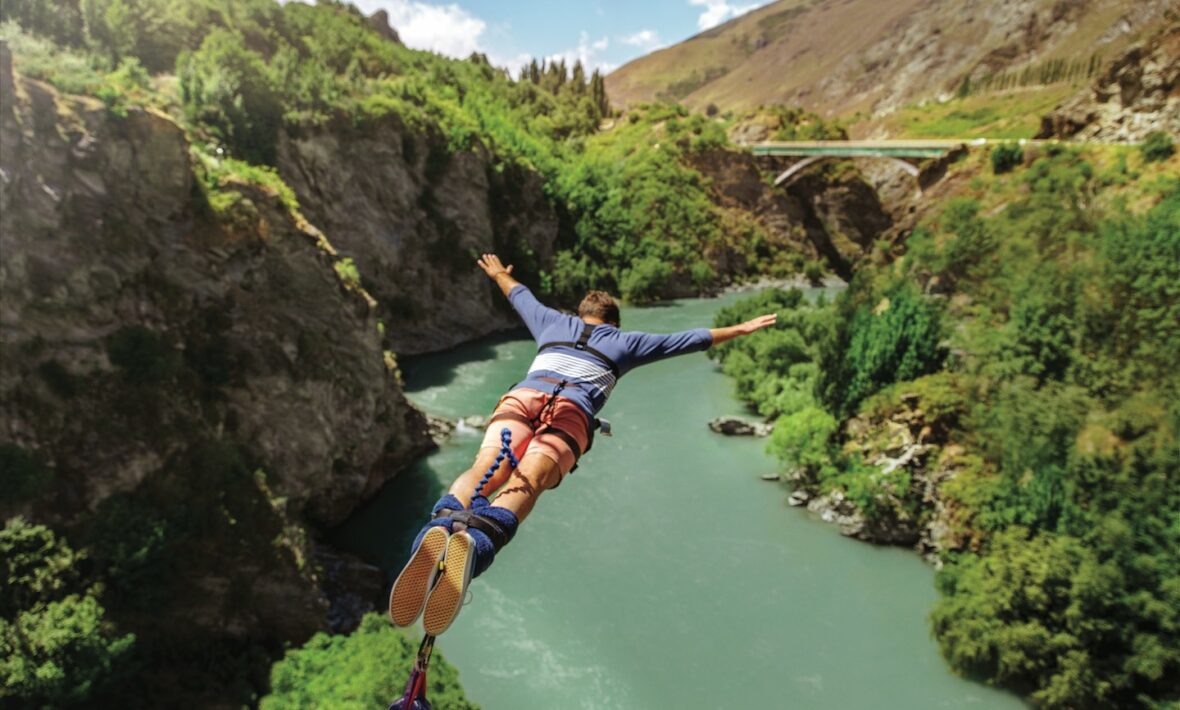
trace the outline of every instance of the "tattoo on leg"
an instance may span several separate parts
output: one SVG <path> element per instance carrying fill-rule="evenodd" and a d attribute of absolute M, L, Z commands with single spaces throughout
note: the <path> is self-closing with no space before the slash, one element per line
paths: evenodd
<path fill-rule="evenodd" d="M 511 488 L 502 491 L 499 495 L 504 495 L 518 492 L 522 492 L 531 497 L 536 497 L 537 493 L 532 483 L 521 472 L 518 467 L 512 473 L 510 479 L 519 479 L 521 483 Z"/>

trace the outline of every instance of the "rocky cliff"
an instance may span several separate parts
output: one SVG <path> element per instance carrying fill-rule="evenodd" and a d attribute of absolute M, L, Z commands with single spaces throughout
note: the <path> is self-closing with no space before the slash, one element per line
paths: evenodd
<path fill-rule="evenodd" d="M 445 136 L 408 128 L 392 115 L 356 129 L 342 122 L 328 127 L 287 132 L 280 141 L 278 166 L 284 179 L 293 187 L 310 220 L 325 230 L 341 253 L 355 259 L 364 283 L 376 299 L 393 349 L 406 354 L 437 351 L 520 323 L 496 289 L 473 264 L 480 253 L 494 251 L 516 266 L 516 275 L 527 283 L 542 268 L 551 268 L 559 218 L 543 193 L 540 175 L 515 165 L 502 163 L 479 144 L 468 150 L 450 150 Z"/>
<path fill-rule="evenodd" d="M 1180 137 L 1180 22 L 1175 22 L 1148 41 L 1135 45 L 1110 62 L 1091 89 L 1076 96 L 1044 117 L 1038 138 L 1062 138 L 1105 141 L 1141 141 L 1149 132 L 1162 131 Z"/>
<path fill-rule="evenodd" d="M 183 133 L 169 118 L 146 109 L 115 111 L 92 99 L 65 96 L 38 82 L 15 76 L 9 52 L 0 46 L 0 404 L 0 448 L 5 469 L 0 514 L 23 514 L 67 531 L 76 546 L 91 549 L 89 570 L 106 588 L 105 602 L 121 629 L 136 632 L 142 662 L 157 670 L 142 681 L 148 684 L 210 703 L 251 693 L 193 671 L 170 673 L 212 653 L 264 686 L 268 660 L 254 649 L 276 651 L 324 627 L 327 607 L 310 554 L 306 522 L 333 525 L 429 445 L 423 417 L 405 401 L 370 298 L 338 273 L 333 247 L 271 188 L 216 172 L 195 159 Z"/>

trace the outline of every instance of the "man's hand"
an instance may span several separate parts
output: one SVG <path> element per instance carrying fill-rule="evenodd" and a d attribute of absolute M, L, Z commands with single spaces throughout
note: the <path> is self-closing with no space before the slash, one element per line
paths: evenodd
<path fill-rule="evenodd" d="M 489 278 L 495 279 L 502 274 L 510 275 L 513 269 L 512 265 L 505 267 L 502 263 L 497 255 L 488 253 L 489 254 L 483 254 L 481 258 L 477 260 L 477 265 L 487 274 Z"/>
<path fill-rule="evenodd" d="M 477 260 L 477 264 L 500 288 L 506 297 L 518 283 L 515 279 L 511 277 L 512 265 L 505 267 L 496 254 L 486 253 Z"/>
<path fill-rule="evenodd" d="M 772 313 L 755 318 L 740 324 L 723 328 L 716 328 L 710 330 L 714 345 L 742 336 L 750 334 L 762 329 L 773 326 L 777 319 L 777 314 Z"/>
<path fill-rule="evenodd" d="M 748 335 L 761 329 L 773 326 L 776 322 L 777 318 L 777 314 L 772 313 L 755 318 L 736 326 L 741 329 L 740 335 Z"/>

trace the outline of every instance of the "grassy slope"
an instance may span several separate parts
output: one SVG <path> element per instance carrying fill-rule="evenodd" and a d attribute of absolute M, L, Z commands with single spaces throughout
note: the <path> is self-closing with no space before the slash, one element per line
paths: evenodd
<path fill-rule="evenodd" d="M 827 116 L 881 113 L 951 91 L 965 74 L 985 63 L 984 73 L 1022 68 L 1050 60 L 1088 58 L 1095 50 L 1107 59 L 1141 36 L 1141 28 L 1155 22 L 1165 3 L 1122 0 L 1091 0 L 1072 17 L 1052 21 L 1057 6 L 1049 0 L 1035 0 L 1036 23 L 1025 22 L 1002 6 L 969 13 L 951 3 L 922 3 L 912 0 L 881 3 L 874 0 L 851 0 L 841 3 L 818 0 L 780 0 L 678 44 L 633 61 L 607 76 L 607 89 L 615 105 L 625 106 L 663 96 L 674 96 L 696 110 L 715 103 L 721 110 L 743 110 L 769 103 L 788 103 Z M 703 83 L 710 69 L 725 69 L 725 74 Z M 1112 31 L 1124 23 L 1132 29 L 1124 34 Z M 996 52 L 1006 46 L 1011 52 Z"/>
<path fill-rule="evenodd" d="M 1040 129 L 1040 118 L 1083 87 L 1079 84 L 1064 82 L 1048 86 L 1019 88 L 1013 90 L 989 92 L 943 102 L 927 102 L 907 105 L 899 110 L 877 118 L 862 118 L 853 122 L 848 130 L 854 138 L 871 137 L 884 135 L 893 138 L 969 138 L 984 137 L 996 139 L 1033 138 Z"/>

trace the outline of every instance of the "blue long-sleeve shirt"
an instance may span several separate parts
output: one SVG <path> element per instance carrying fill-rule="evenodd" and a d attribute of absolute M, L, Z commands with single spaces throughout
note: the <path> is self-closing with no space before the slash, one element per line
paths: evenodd
<path fill-rule="evenodd" d="M 573 401 L 592 418 L 603 408 L 619 377 L 639 366 L 677 355 L 706 350 L 713 342 L 709 329 L 702 328 L 668 334 L 656 334 L 633 331 L 625 332 L 612 325 L 605 324 L 594 327 L 586 344 L 611 359 L 617 367 L 617 376 L 606 363 L 591 353 L 566 346 L 557 346 L 540 351 L 529 368 L 527 378 L 514 387 L 551 391 L 555 384 L 542 378 L 569 381 L 560 394 Z M 582 333 L 584 322 L 579 318 L 542 305 L 527 287 L 518 284 L 509 292 L 508 299 L 521 317 L 539 346 L 556 342 L 577 342 Z"/>

